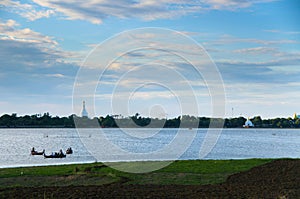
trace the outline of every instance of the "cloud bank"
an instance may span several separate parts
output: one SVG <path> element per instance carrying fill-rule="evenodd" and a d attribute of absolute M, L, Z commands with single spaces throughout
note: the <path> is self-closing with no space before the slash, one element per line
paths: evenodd
<path fill-rule="evenodd" d="M 33 4 L 23 4 L 18 1 L 1 0 L 0 3 L 2 5 L 10 11 L 18 14 L 30 20 L 35 20 L 44 17 L 49 17 L 53 15 L 59 15 L 68 20 L 85 20 L 95 24 L 101 24 L 105 18 L 114 17 L 123 19 L 124 18 L 136 18 L 144 20 L 151 20 L 171 18 L 178 17 L 190 14 L 214 10 L 236 10 L 251 7 L 253 4 L 270 2 L 275 0 L 246 0 L 248 1 L 240 0 L 159 0 L 161 1 L 153 0 L 116 0 L 112 1 L 106 0 L 92 0 L 88 1 L 74 0 L 33 0 Z"/>

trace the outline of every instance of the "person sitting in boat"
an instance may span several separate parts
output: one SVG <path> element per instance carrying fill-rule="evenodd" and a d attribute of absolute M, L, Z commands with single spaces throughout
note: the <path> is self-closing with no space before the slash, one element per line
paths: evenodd
<path fill-rule="evenodd" d="M 65 153 L 64 155 L 61 149 L 59 152 L 52 152 L 52 154 L 50 155 L 46 155 L 44 152 L 44 157 L 47 158 L 65 158 L 66 157 Z"/>
<path fill-rule="evenodd" d="M 46 150 L 44 150 L 40 152 L 36 151 L 34 147 L 33 147 L 31 151 L 31 155 L 43 155 L 45 151 Z"/>
<path fill-rule="evenodd" d="M 66 154 L 72 154 L 73 152 L 71 147 L 70 147 L 66 150 Z"/>
<path fill-rule="evenodd" d="M 58 154 L 58 157 L 64 157 L 65 155 L 62 150 L 61 148 Z"/>

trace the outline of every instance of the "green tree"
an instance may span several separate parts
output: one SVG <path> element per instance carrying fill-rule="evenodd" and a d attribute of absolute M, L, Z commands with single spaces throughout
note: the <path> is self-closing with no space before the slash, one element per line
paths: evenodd
<path fill-rule="evenodd" d="M 262 121 L 261 117 L 260 116 L 256 116 L 252 119 L 251 120 L 255 127 L 261 127 L 263 122 Z"/>

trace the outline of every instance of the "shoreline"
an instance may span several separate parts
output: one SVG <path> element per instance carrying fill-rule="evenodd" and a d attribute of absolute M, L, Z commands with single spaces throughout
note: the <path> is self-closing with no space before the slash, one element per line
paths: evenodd
<path fill-rule="evenodd" d="M 168 160 L 131 160 L 125 161 L 127 160 L 115 161 L 96 161 L 76 162 L 62 162 L 60 163 L 56 162 L 51 164 L 47 163 L 43 164 L 34 164 L 36 165 L 30 164 L 20 164 L 16 165 L 0 166 L 0 169 L 9 169 L 28 168 L 49 167 L 56 166 L 75 166 L 91 164 L 102 164 L 108 166 L 110 164 L 117 164 L 144 163 L 159 163 L 170 162 L 171 164 L 174 162 L 182 162 L 195 161 L 193 162 L 202 161 L 237 161 L 258 160 L 264 160 L 268 161 L 281 160 L 300 160 L 300 157 L 281 157 L 277 158 L 241 158 L 221 159 L 188 159 Z"/>
<path fill-rule="evenodd" d="M 299 130 L 300 128 L 300 127 L 253 127 L 249 128 L 243 127 L 213 127 L 215 128 L 203 127 L 194 128 L 184 127 L 140 127 L 136 128 L 132 127 L 100 127 L 102 126 L 96 127 L 74 127 L 54 126 L 20 126 L 6 127 L 0 126 L 0 129 L 100 129 L 124 129 L 122 128 L 129 129 L 292 129 Z"/>
<path fill-rule="evenodd" d="M 233 130 L 239 130 L 243 129 L 248 130 L 254 129 L 252 130 L 261 130 L 259 129 L 266 130 L 273 130 L 277 129 L 282 130 L 300 130 L 300 127 L 291 127 L 283 128 L 277 127 L 279 128 L 273 127 L 253 127 L 249 128 L 239 127 L 226 128 L 228 127 L 213 128 L 203 127 L 193 128 L 181 127 L 183 128 L 169 127 L 161 127 L 163 128 L 157 127 L 143 127 L 139 128 L 125 127 L 120 128 L 118 127 L 77 127 L 57 127 L 53 126 L 55 127 L 0 127 L 0 130 L 7 129 L 144 129 L 142 130 L 149 129 L 184 129 L 189 130 L 202 129 L 200 130 L 207 129 L 214 129 Z"/>
<path fill-rule="evenodd" d="M 88 161 L 86 162 L 67 162 L 59 163 L 55 162 L 57 163 L 47 164 L 49 163 L 41 164 L 34 164 L 36 165 L 28 164 L 24 164 L 12 165 L 4 166 L 0 166 L 0 169 L 7 169 L 24 168 L 40 167 L 55 166 L 72 165 L 76 165 L 87 164 L 98 163 L 95 161 Z"/>

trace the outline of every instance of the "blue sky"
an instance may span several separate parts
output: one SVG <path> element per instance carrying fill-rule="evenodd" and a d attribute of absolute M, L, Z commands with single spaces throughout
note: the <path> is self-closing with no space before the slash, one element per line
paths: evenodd
<path fill-rule="evenodd" d="M 113 114 L 131 115 L 138 112 L 145 116 L 164 117 L 174 117 L 181 114 L 196 114 L 200 116 L 212 116 L 211 105 L 211 97 L 204 79 L 197 76 L 191 67 L 176 59 L 166 68 L 158 64 L 168 60 L 161 54 L 154 58 L 162 61 L 153 64 L 149 64 L 156 52 L 135 52 L 121 58 L 111 65 L 102 78 L 92 96 L 84 96 L 74 99 L 73 91 L 79 69 L 84 67 L 84 60 L 94 47 L 121 32 L 139 28 L 154 27 L 173 30 L 181 32 L 203 47 L 217 67 L 222 79 L 226 97 L 224 101 L 225 106 L 224 117 L 238 116 L 251 117 L 257 115 L 267 118 L 292 116 L 294 112 L 300 112 L 299 104 L 300 90 L 300 29 L 299 25 L 300 11 L 300 4 L 298 0 L 193 0 L 164 0 L 160 1 L 148 0 L 118 0 L 114 1 L 102 0 L 87 1 L 69 0 L 46 0 L 16 1 L 0 0 L 0 115 L 15 113 L 22 115 L 48 112 L 53 115 L 69 115 L 73 113 L 80 114 L 80 102 L 72 106 L 73 102 L 87 101 L 87 109 L 91 116 Z M 191 84 L 197 98 L 198 112 L 194 111 L 195 107 L 190 104 L 189 99 L 183 103 L 173 94 L 178 92 L 188 98 L 186 87 L 179 81 L 178 71 Z M 189 42 L 180 44 L 183 49 L 193 52 Z M 86 67 L 92 74 L 98 69 Z M 164 84 L 170 86 L 171 90 L 165 89 Z M 84 87 L 88 90 L 89 85 L 87 81 Z M 154 84 L 143 84 L 147 81 Z M 124 80 L 124 74 L 129 74 Z M 143 66 L 137 68 L 138 64 Z"/>

